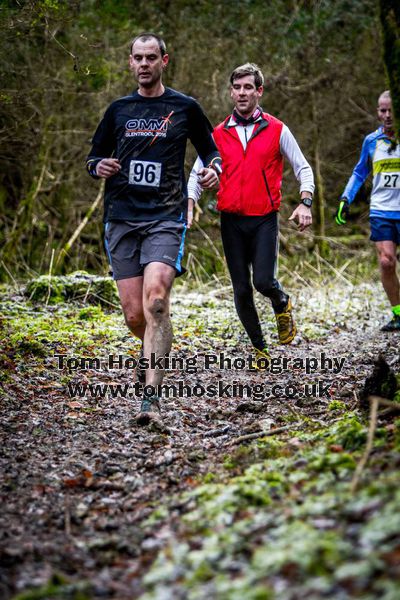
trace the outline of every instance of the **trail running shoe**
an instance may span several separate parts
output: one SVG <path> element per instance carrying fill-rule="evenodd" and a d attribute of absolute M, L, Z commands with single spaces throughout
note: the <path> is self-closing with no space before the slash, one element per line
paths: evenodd
<path fill-rule="evenodd" d="M 251 370 L 263 370 L 268 368 L 271 358 L 268 350 L 266 347 L 261 350 L 254 347 L 254 360 L 252 360 L 252 365 Z M 261 361 L 263 362 L 258 362 Z"/>
<path fill-rule="evenodd" d="M 381 331 L 389 332 L 398 331 L 400 332 L 400 316 L 398 315 L 394 315 L 392 319 L 385 325 L 381 328 Z"/>
<path fill-rule="evenodd" d="M 161 415 L 160 402 L 160 397 L 156 395 L 151 396 L 146 396 L 142 399 L 141 408 L 139 413 L 136 418 L 137 425 L 147 425 L 153 418 L 160 419 Z"/>
<path fill-rule="evenodd" d="M 255 349 L 256 351 L 255 356 L 256 354 L 256 360 L 263 359 L 269 361 L 271 360 L 271 356 L 267 348 L 266 347 L 261 350 L 257 349 Z"/>
<path fill-rule="evenodd" d="M 138 383 L 145 385 L 146 381 L 146 373 L 145 369 L 144 369 L 139 366 L 137 366 L 136 371 L 136 379 Z M 142 345 L 139 356 L 139 360 L 143 358 L 144 354 L 143 353 L 143 343 Z"/>
<path fill-rule="evenodd" d="M 293 319 L 292 312 L 292 304 L 290 298 L 283 312 L 279 313 L 275 313 L 275 317 L 276 317 L 279 341 L 282 344 L 290 344 L 293 340 L 297 332 L 297 330 Z"/>

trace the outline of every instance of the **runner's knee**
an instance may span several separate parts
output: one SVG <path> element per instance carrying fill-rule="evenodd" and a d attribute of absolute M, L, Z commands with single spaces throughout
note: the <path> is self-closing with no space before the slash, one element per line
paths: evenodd
<path fill-rule="evenodd" d="M 236 302 L 240 302 L 241 303 L 245 302 L 249 299 L 248 298 L 252 296 L 252 289 L 250 285 L 243 283 L 245 284 L 235 284 L 234 287 L 234 295 Z"/>
<path fill-rule="evenodd" d="M 129 329 L 133 332 L 144 325 L 144 317 L 143 313 L 136 313 L 132 311 L 128 310 L 127 309 L 124 313 L 125 322 Z"/>
<path fill-rule="evenodd" d="M 391 272 L 395 270 L 396 268 L 396 257 L 390 254 L 382 253 L 379 256 L 379 261 L 381 269 L 385 272 Z"/>
<path fill-rule="evenodd" d="M 157 320 L 161 319 L 168 314 L 168 299 L 162 298 L 156 296 L 150 299 L 146 307 L 147 311 L 150 313 L 153 318 Z"/>

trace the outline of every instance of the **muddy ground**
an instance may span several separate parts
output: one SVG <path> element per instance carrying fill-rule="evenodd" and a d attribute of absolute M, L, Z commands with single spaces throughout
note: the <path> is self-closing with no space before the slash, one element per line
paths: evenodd
<path fill-rule="evenodd" d="M 168 370 L 165 383 L 189 387 L 194 396 L 163 400 L 163 423 L 140 429 L 133 420 L 141 400 L 122 396 L 116 387 L 104 397 L 91 397 L 103 388 L 80 388 L 82 396 L 71 397 L 72 386 L 101 384 L 124 385 L 134 382 L 135 373 L 128 360 L 138 356 L 139 345 L 128 335 L 118 310 L 107 311 L 77 303 L 49 305 L 31 303 L 13 290 L 2 291 L 2 367 L 1 428 L 0 597 L 5 598 L 62 598 L 245 599 L 381 598 L 394 600 L 400 597 L 400 519 L 394 508 L 399 506 L 400 424 L 397 414 L 379 415 L 373 450 L 355 490 L 350 485 L 365 447 L 369 420 L 368 401 L 362 406 L 359 395 L 380 353 L 395 372 L 400 373 L 399 335 L 381 333 L 379 327 L 389 316 L 380 287 L 371 285 L 298 289 L 294 297 L 300 334 L 291 347 L 278 346 L 270 308 L 259 299 L 260 314 L 271 348 L 275 372 L 247 369 L 251 349 L 233 311 L 230 290 L 216 289 L 203 294 L 175 292 L 172 309 L 175 335 L 171 358 L 182 360 L 183 369 Z M 109 355 L 118 368 L 109 369 Z M 275 385 L 275 396 L 266 397 Z"/>

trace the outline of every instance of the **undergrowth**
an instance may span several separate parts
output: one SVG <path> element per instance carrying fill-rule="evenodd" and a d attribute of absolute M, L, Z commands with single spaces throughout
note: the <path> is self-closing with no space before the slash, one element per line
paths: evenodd
<path fill-rule="evenodd" d="M 340 419 L 328 427 L 294 429 L 284 442 L 265 438 L 249 446 L 243 446 L 228 454 L 212 481 L 204 480 L 199 486 L 183 495 L 175 504 L 186 507 L 182 514 L 175 512 L 175 531 L 145 577 L 146 593 L 142 600 L 157 600 L 186 589 L 187 598 L 205 599 L 209 597 L 227 599 L 346 598 L 362 594 L 362 598 L 375 598 L 379 595 L 388 600 L 395 600 L 398 589 L 386 574 L 399 571 L 393 566 L 398 548 L 400 518 L 396 506 L 400 499 L 398 472 L 385 466 L 398 446 L 400 422 L 396 421 L 395 428 L 380 428 L 377 433 L 379 451 L 375 454 L 363 479 L 361 488 L 354 496 L 351 492 L 350 483 L 365 443 L 367 428 L 365 417 L 343 410 Z M 165 508 L 155 511 L 148 521 L 148 526 L 161 528 L 164 520 L 172 517 Z"/>

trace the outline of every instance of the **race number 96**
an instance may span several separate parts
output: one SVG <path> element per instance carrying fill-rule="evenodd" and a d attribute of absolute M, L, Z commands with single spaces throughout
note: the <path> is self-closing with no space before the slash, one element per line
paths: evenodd
<path fill-rule="evenodd" d="M 151 187 L 159 187 L 161 178 L 161 163 L 146 161 L 131 160 L 129 170 L 129 183 L 132 185 L 137 185 Z"/>

